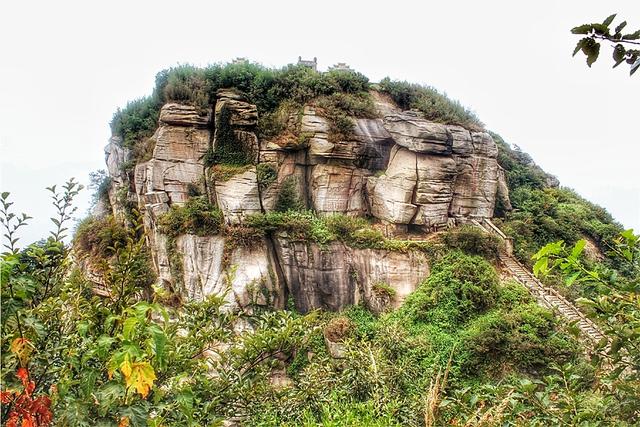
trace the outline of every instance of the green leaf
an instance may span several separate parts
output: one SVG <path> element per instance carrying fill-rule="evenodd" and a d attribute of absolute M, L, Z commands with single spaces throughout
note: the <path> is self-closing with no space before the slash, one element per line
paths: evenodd
<path fill-rule="evenodd" d="M 600 43 L 598 43 L 592 40 L 592 43 L 588 43 L 588 45 L 583 48 L 583 52 L 587 55 L 587 65 L 590 67 L 597 59 L 599 55 L 600 47 Z"/>
<path fill-rule="evenodd" d="M 583 47 L 587 40 L 591 40 L 591 39 L 587 37 L 582 39 L 577 43 L 572 55 L 573 56 L 575 56 Z"/>
<path fill-rule="evenodd" d="M 584 24 L 577 27 L 575 27 L 570 31 L 574 34 L 587 34 L 592 30 L 593 26 L 590 24 Z"/>
<path fill-rule="evenodd" d="M 640 30 L 637 31 L 623 36 L 622 35 L 622 40 L 635 40 L 640 39 Z"/>
<path fill-rule="evenodd" d="M 603 21 L 602 25 L 607 26 L 608 26 L 612 23 L 616 16 L 616 14 L 612 14 Z"/>
<path fill-rule="evenodd" d="M 621 64 L 624 60 L 626 51 L 623 45 L 621 44 L 617 44 L 614 49 L 613 52 L 613 58 L 615 62 L 614 68 Z"/>
<path fill-rule="evenodd" d="M 548 270 L 548 258 L 541 258 L 535 263 L 533 267 L 533 271 L 534 275 L 538 277 L 541 272 L 544 276 Z"/>
<path fill-rule="evenodd" d="M 580 275 L 580 272 L 575 272 L 575 273 L 566 279 L 566 284 L 567 286 L 571 286 Z"/>
<path fill-rule="evenodd" d="M 573 249 L 572 248 L 571 256 L 572 258 L 577 259 L 578 257 L 583 251 L 586 244 L 586 240 L 582 239 L 580 239 L 575 245 Z"/>
<path fill-rule="evenodd" d="M 627 23 L 626 21 L 622 21 L 615 29 L 615 33 L 620 33 L 623 28 L 627 25 Z"/>
<path fill-rule="evenodd" d="M 125 320 L 123 327 L 123 337 L 125 340 L 129 340 L 132 338 L 132 334 L 134 329 L 138 322 L 138 319 L 134 317 L 130 317 Z"/>

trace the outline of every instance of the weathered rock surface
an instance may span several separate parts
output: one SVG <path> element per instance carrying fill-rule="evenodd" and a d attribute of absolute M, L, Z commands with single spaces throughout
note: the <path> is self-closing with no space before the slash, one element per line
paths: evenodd
<path fill-rule="evenodd" d="M 254 126 L 257 124 L 258 115 L 257 108 L 254 104 L 249 103 L 243 95 L 232 89 L 220 89 L 217 93 L 217 98 L 215 110 L 215 119 L 216 123 L 220 123 L 220 114 L 224 108 L 230 110 L 229 124 L 233 126 L 245 126 L 249 127 Z"/>
<path fill-rule="evenodd" d="M 108 175 L 111 181 L 108 192 L 109 204 L 115 217 L 123 220 L 126 215 L 121 202 L 118 198 L 119 193 L 124 189 L 128 187 L 127 175 L 123 168 L 124 164 L 129 160 L 130 154 L 130 150 L 122 146 L 121 138 L 113 136 L 105 148 L 105 161 L 107 168 Z"/>
<path fill-rule="evenodd" d="M 211 111 L 207 111 L 205 114 L 201 114 L 195 107 L 189 105 L 174 103 L 166 103 L 161 110 L 159 118 L 160 123 L 177 126 L 194 126 L 205 127 L 209 125 L 211 118 Z"/>
<path fill-rule="evenodd" d="M 320 164 L 311 167 L 310 192 L 314 208 L 317 212 L 326 214 L 337 213 L 344 213 L 354 215 L 363 215 L 366 211 L 366 207 L 363 195 L 367 177 L 370 173 L 366 170 L 356 168 L 353 166 L 345 166 Z"/>
<path fill-rule="evenodd" d="M 378 250 L 350 248 L 339 242 L 333 242 L 323 249 L 316 244 L 292 241 L 281 237 L 275 240 L 276 252 L 281 265 L 285 281 L 295 303 L 296 309 L 305 312 L 318 308 L 338 310 L 346 306 L 373 299 L 375 295 L 375 285 L 383 283 L 395 291 L 392 304 L 396 306 L 430 273 L 424 255 L 418 253 L 404 254 Z"/>
<path fill-rule="evenodd" d="M 124 217 L 124 209 L 115 192 L 131 188 L 129 195 L 141 210 L 154 265 L 161 283 L 174 287 L 181 283 L 183 298 L 199 300 L 209 295 L 225 296 L 228 308 L 235 310 L 248 309 L 255 304 L 283 307 L 287 292 L 293 297 L 297 309 L 304 312 L 318 308 L 338 310 L 361 301 L 377 312 L 399 304 L 429 272 L 426 258 L 419 252 L 401 253 L 379 250 L 351 248 L 334 241 L 323 248 L 313 243 L 293 241 L 283 236 L 263 240 L 250 248 L 228 246 L 223 236 L 180 235 L 175 241 L 175 253 L 168 254 L 168 238 L 158 230 L 158 219 L 174 205 L 184 203 L 196 184 L 222 212 L 225 223 L 232 226 L 243 225 L 248 215 L 273 210 L 283 187 L 293 188 L 303 206 L 322 214 L 370 215 L 384 226 L 406 231 L 411 226 L 425 230 L 442 228 L 461 217 L 491 217 L 497 202 L 504 209 L 511 209 L 505 177 L 497 162 L 497 147 L 489 133 L 426 121 L 417 111 L 402 111 L 386 96 L 373 94 L 379 118 L 353 118 L 353 132 L 347 139 L 332 135 L 330 123 L 312 106 L 305 107 L 293 133 L 296 144 L 284 146 L 257 138 L 258 109 L 236 90 L 224 89 L 217 92 L 214 111 L 202 112 L 191 106 L 168 102 L 161 110 L 158 129 L 150 139 L 154 149 L 149 160 L 138 163 L 132 176 L 127 176 L 122 167 L 131 156 L 116 138 L 104 149 L 111 182 L 110 198 L 114 212 Z M 221 135 L 249 154 L 249 165 L 227 180 L 206 180 L 203 159 L 210 147 L 216 148 Z M 259 183 L 259 172 L 269 171 L 269 181 Z M 180 271 L 181 278 L 172 277 Z"/>
<path fill-rule="evenodd" d="M 404 148 L 394 147 L 388 167 L 383 176 L 368 178 L 368 192 L 370 196 L 371 213 L 375 217 L 392 223 L 409 224 L 415 216 L 418 207 L 412 203 L 417 181 L 416 154 Z"/>
<path fill-rule="evenodd" d="M 237 247 L 227 254 L 228 260 L 225 266 L 225 238 L 221 236 L 206 236 L 184 235 L 176 238 L 176 249 L 183 257 L 183 275 L 184 291 L 189 300 L 201 300 L 212 295 L 224 297 L 227 302 L 227 308 L 231 310 L 248 308 L 253 305 L 282 307 L 284 303 L 284 289 L 280 286 L 273 268 L 272 261 L 266 242 L 251 248 Z"/>
<path fill-rule="evenodd" d="M 418 153 L 446 154 L 451 154 L 453 138 L 446 125 L 441 124 L 428 121 L 423 118 L 419 112 L 413 111 L 405 111 L 400 113 L 388 115 L 384 117 L 384 125 L 396 143 L 401 146 Z"/>
<path fill-rule="evenodd" d="M 160 115 L 160 126 L 151 138 L 154 143 L 152 158 L 148 161 L 136 165 L 134 182 L 140 205 L 145 205 L 145 194 L 166 192 L 169 203 L 184 203 L 188 197 L 188 185 L 197 183 L 203 177 L 203 169 L 202 158 L 207 151 L 209 145 L 210 131 L 201 127 L 203 122 L 207 118 L 199 118 L 193 107 L 178 108 L 178 104 L 167 104 L 162 109 Z"/>
<path fill-rule="evenodd" d="M 261 212 L 261 208 L 255 167 L 252 168 L 242 173 L 235 175 L 226 181 L 217 181 L 215 184 L 215 191 L 217 203 L 224 215 L 225 222 L 230 225 L 241 224 L 245 218 L 249 215 Z"/>

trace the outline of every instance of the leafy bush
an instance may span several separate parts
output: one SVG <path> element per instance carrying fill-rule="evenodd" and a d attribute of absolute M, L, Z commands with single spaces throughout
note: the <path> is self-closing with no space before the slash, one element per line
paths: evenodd
<path fill-rule="evenodd" d="M 435 89 L 431 87 L 412 84 L 405 81 L 392 81 L 387 77 L 382 80 L 379 85 L 381 91 L 387 94 L 403 109 L 416 109 L 422 112 L 426 119 L 437 122 L 460 125 L 474 130 L 478 130 L 482 129 L 483 125 L 474 113 L 464 107 L 457 101 L 451 100 L 445 95 L 441 94 Z"/>
<path fill-rule="evenodd" d="M 405 315 L 417 321 L 424 322 L 431 321 L 452 327 L 463 320 L 483 312 L 493 307 L 498 297 L 498 279 L 493 267 L 480 257 L 464 255 L 460 252 L 452 252 L 436 263 L 429 278 L 421 287 L 409 296 L 399 311 L 399 316 Z"/>
<path fill-rule="evenodd" d="M 258 185 L 260 190 L 263 191 L 270 187 L 276 180 L 277 178 L 278 171 L 275 165 L 271 163 L 259 163 L 256 167 L 256 172 Z"/>
<path fill-rule="evenodd" d="M 81 254 L 89 256 L 92 260 L 105 260 L 110 258 L 115 254 L 118 247 L 122 247 L 126 244 L 128 235 L 127 231 L 123 225 L 115 220 L 113 216 L 110 215 L 103 218 L 98 218 L 90 216 L 81 221 L 77 226 L 73 241 L 74 248 Z"/>
<path fill-rule="evenodd" d="M 190 65 L 182 65 L 164 71 L 163 81 L 162 96 L 164 102 L 168 102 L 172 101 L 195 106 L 201 113 L 205 113 L 210 106 L 211 102 L 209 95 L 209 83 L 206 79 L 204 70 Z"/>
<path fill-rule="evenodd" d="M 157 127 L 161 103 L 155 94 L 151 96 L 128 102 L 124 109 L 118 109 L 114 115 L 110 124 L 112 134 L 121 138 L 123 147 L 132 148 L 142 140 L 151 136 Z"/>
<path fill-rule="evenodd" d="M 219 113 L 216 125 L 216 146 L 205 155 L 204 162 L 206 167 L 216 164 L 222 164 L 239 166 L 252 163 L 252 158 L 254 153 L 252 153 L 250 147 L 245 147 L 242 142 L 238 139 L 230 123 L 231 115 L 230 109 L 225 105 Z"/>
<path fill-rule="evenodd" d="M 465 347 L 471 352 L 465 368 L 474 373 L 483 368 L 500 368 L 505 364 L 515 364 L 524 369 L 540 369 L 552 363 L 564 363 L 578 352 L 577 345 L 566 337 L 555 333 L 555 322 L 552 313 L 534 303 L 515 307 L 509 312 L 493 311 L 472 321 L 465 331 Z"/>
<path fill-rule="evenodd" d="M 223 221 L 222 212 L 210 204 L 205 196 L 200 196 L 189 199 L 183 206 L 172 205 L 169 211 L 159 218 L 159 226 L 161 231 L 166 234 L 173 237 L 183 234 L 194 234 L 199 236 L 203 236 L 217 234 L 221 229 Z"/>
<path fill-rule="evenodd" d="M 290 176 L 285 179 L 282 183 L 279 191 L 275 206 L 275 210 L 278 212 L 297 211 L 304 209 L 304 203 L 302 200 L 298 190 L 298 182 L 296 177 Z"/>
<path fill-rule="evenodd" d="M 499 238 L 493 235 L 486 234 L 474 226 L 468 225 L 463 226 L 447 231 L 442 237 L 443 243 L 448 247 L 454 249 L 458 249 L 466 253 L 474 255 L 479 255 L 489 259 L 497 259 L 500 251 L 503 245 Z"/>

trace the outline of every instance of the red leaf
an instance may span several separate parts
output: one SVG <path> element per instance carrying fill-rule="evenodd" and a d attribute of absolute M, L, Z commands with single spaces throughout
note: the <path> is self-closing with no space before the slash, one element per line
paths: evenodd
<path fill-rule="evenodd" d="M 16 374 L 16 378 L 17 376 L 22 382 L 25 387 L 28 380 L 29 375 L 27 369 L 23 367 L 21 367 L 17 370 Z"/>
<path fill-rule="evenodd" d="M 4 404 L 7 404 L 11 402 L 13 393 L 10 391 L 0 391 L 0 402 Z"/>

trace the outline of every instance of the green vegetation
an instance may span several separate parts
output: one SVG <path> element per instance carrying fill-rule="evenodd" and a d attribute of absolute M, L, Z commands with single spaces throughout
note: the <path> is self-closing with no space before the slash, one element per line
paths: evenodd
<path fill-rule="evenodd" d="M 129 236 L 127 229 L 120 223 L 116 221 L 112 215 L 101 218 L 90 216 L 80 222 L 76 229 L 74 236 L 73 243 L 74 248 L 82 255 L 87 255 L 92 261 L 104 261 L 110 259 L 116 252 L 118 248 L 125 245 Z"/>
<path fill-rule="evenodd" d="M 640 67 L 640 51 L 637 47 L 640 43 L 640 30 L 623 34 L 623 31 L 627 24 L 626 20 L 621 22 L 612 30 L 611 26 L 617 14 L 612 14 L 601 23 L 584 24 L 571 29 L 572 34 L 585 35 L 577 44 L 572 55 L 574 56 L 581 51 L 585 54 L 587 64 L 589 67 L 598 59 L 600 51 L 600 41 L 610 42 L 613 47 L 613 52 L 614 68 L 625 62 L 630 65 L 630 75 L 633 75 Z"/>
<path fill-rule="evenodd" d="M 595 357 L 596 364 L 606 359 L 612 368 L 606 374 L 604 381 L 610 385 L 609 393 L 615 396 L 621 417 L 637 421 L 640 410 L 640 336 L 640 306 L 638 296 L 640 285 L 640 235 L 634 235 L 633 230 L 626 230 L 615 239 L 610 248 L 610 255 L 616 268 L 600 263 L 593 265 L 582 258 L 587 243 L 581 239 L 572 248 L 561 241 L 548 244 L 533 257 L 536 261 L 533 272 L 543 277 L 553 273 L 558 274 L 568 286 L 578 282 L 583 288 L 598 289 L 596 293 L 577 300 L 597 321 L 605 334 L 610 338 L 610 346 L 606 347 L 606 341 L 598 344 L 600 351 Z"/>
<path fill-rule="evenodd" d="M 586 236 L 592 239 L 601 247 L 609 246 L 622 229 L 605 209 L 586 200 L 569 189 L 549 186 L 555 179 L 541 170 L 528 155 L 517 148 L 512 150 L 498 135 L 492 134 L 498 144 L 499 154 L 498 159 L 500 166 L 505 169 L 513 211 L 509 213 L 503 213 L 505 219 L 495 222 L 503 231 L 514 239 L 515 255 L 526 264 L 531 264 L 531 256 L 550 241 L 562 240 L 571 245 Z"/>
<path fill-rule="evenodd" d="M 203 69 L 188 65 L 182 65 L 160 72 L 156 77 L 156 86 L 151 96 L 131 102 L 123 109 L 116 112 L 111 122 L 112 133 L 122 138 L 124 146 L 131 148 L 143 142 L 146 138 L 150 137 L 157 126 L 160 108 L 166 102 L 174 101 L 193 105 L 202 111 L 211 106 L 215 98 L 216 90 L 223 88 L 235 88 L 245 94 L 251 102 L 257 105 L 260 116 L 268 117 L 284 104 L 301 106 L 315 98 L 341 93 L 354 95 L 353 101 L 335 100 L 330 104 L 336 109 L 342 105 L 348 108 L 362 109 L 367 97 L 366 92 L 369 87 L 368 79 L 360 73 L 339 71 L 320 73 L 303 66 L 289 66 L 279 69 L 270 69 L 254 63 L 241 63 L 237 64 L 216 64 Z"/>
<path fill-rule="evenodd" d="M 481 130 L 483 125 L 475 114 L 463 106 L 457 101 L 452 100 L 445 95 L 440 93 L 435 89 L 431 87 L 414 84 L 404 81 L 392 81 L 387 77 L 379 83 L 380 90 L 389 95 L 402 109 L 416 109 L 422 112 L 428 120 L 449 124 L 456 124 L 474 130 Z"/>
<path fill-rule="evenodd" d="M 172 205 L 170 210 L 159 218 L 159 226 L 161 231 L 169 236 L 174 237 L 183 234 L 193 234 L 201 236 L 217 234 L 221 230 L 223 218 L 221 211 L 210 204 L 205 196 L 191 197 L 183 206 Z"/>
<path fill-rule="evenodd" d="M 275 206 L 276 212 L 299 211 L 304 209 L 305 205 L 299 192 L 299 187 L 297 179 L 295 176 L 288 176 L 281 184 Z"/>
<path fill-rule="evenodd" d="M 289 210 L 284 212 L 269 212 L 265 214 L 255 214 L 247 218 L 246 226 L 260 231 L 265 234 L 276 233 L 285 233 L 290 239 L 313 242 L 323 246 L 335 241 L 340 241 L 354 248 L 387 250 L 401 252 L 406 252 L 414 250 L 421 251 L 431 254 L 443 246 L 437 243 L 421 241 L 391 239 L 384 236 L 382 232 L 376 229 L 364 218 L 337 214 L 325 216 L 318 216 L 310 211 L 297 211 Z"/>
<path fill-rule="evenodd" d="M 493 235 L 489 235 L 483 232 L 474 226 L 468 225 L 465 225 L 452 229 L 443 234 L 442 241 L 448 248 L 457 249 L 469 254 L 482 256 L 488 259 L 496 260 L 503 245 L 499 238 Z"/>
<path fill-rule="evenodd" d="M 259 163 L 256 167 L 257 183 L 258 181 L 259 190 L 263 191 L 270 187 L 277 179 L 278 171 L 276 165 L 272 163 Z"/>
<path fill-rule="evenodd" d="M 217 124 L 216 125 L 216 145 L 215 150 L 211 149 L 205 156 L 204 161 L 205 166 L 211 166 L 215 164 L 221 164 L 239 166 L 246 165 L 252 163 L 255 154 L 252 147 L 245 147 L 243 143 L 237 137 L 230 124 L 231 116 L 231 110 L 225 106 L 219 112 Z"/>
<path fill-rule="evenodd" d="M 219 164 L 216 164 L 210 167 L 209 171 L 208 169 L 210 181 L 215 182 L 224 182 L 229 180 L 236 175 L 243 173 L 251 169 L 252 165 L 244 165 L 228 164 L 223 163 Z"/>
<path fill-rule="evenodd" d="M 573 280 L 598 281 L 614 291 L 588 304 L 610 326 L 615 342 L 607 352 L 614 369 L 604 372 L 600 356 L 587 363 L 577 342 L 560 328 L 550 313 L 534 304 L 526 291 L 514 283 L 500 284 L 496 272 L 486 259 L 456 251 L 442 251 L 432 258 L 432 273 L 398 310 L 376 316 L 360 305 L 335 313 L 313 312 L 304 316 L 287 310 L 230 313 L 219 295 L 172 309 L 165 289 L 149 289 L 149 272 L 143 268 L 144 238 L 136 240 L 131 232 L 124 243 L 105 249 L 113 261 L 106 266 L 103 276 L 109 297 L 98 298 L 90 292 L 92 285 L 74 268 L 62 239 L 76 187 L 69 184 L 61 195 L 52 190 L 60 207 L 51 238 L 20 251 L 13 236 L 7 253 L 2 255 L 1 295 L 2 415 L 7 423 L 35 419 L 39 425 L 111 425 L 150 426 L 218 425 L 231 418 L 252 426 L 341 426 L 528 425 L 551 426 L 580 425 L 636 425 L 638 421 L 637 359 L 638 310 L 636 297 L 640 239 L 629 232 L 619 238 L 614 250 L 628 266 L 623 279 L 590 271 L 579 260 L 580 251 L 557 243 L 539 254 L 538 272 L 557 268 Z M 304 211 L 255 215 L 251 227 L 237 227 L 238 241 L 261 232 L 285 231 L 326 242 L 333 238 L 354 239 L 364 230 L 373 231 L 363 219 L 341 216 L 318 218 Z M 211 208 L 202 200 L 196 199 L 180 213 L 169 212 L 171 230 L 192 226 L 193 217 L 210 219 Z M 12 215 L 8 192 L 2 194 L 1 216 L 6 233 L 12 237 L 29 217 Z M 96 237 L 96 220 L 88 220 L 76 241 Z M 117 238 L 106 232 L 96 240 L 99 249 Z M 334 358 L 324 338 L 340 345 L 339 358 Z M 117 227 L 105 220 L 105 230 Z"/>

